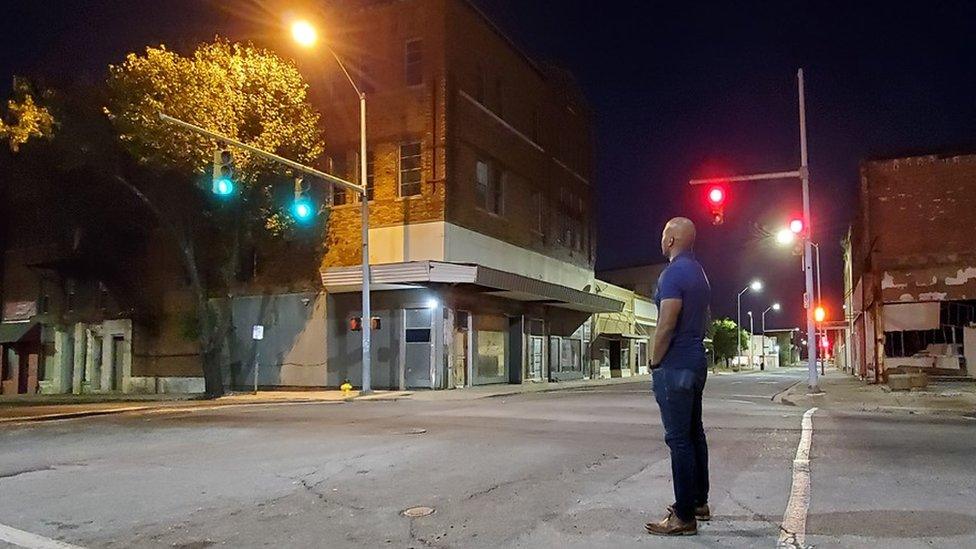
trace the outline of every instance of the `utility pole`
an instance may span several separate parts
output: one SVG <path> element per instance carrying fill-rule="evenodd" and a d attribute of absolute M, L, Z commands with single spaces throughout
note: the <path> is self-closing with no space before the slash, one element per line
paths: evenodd
<path fill-rule="evenodd" d="M 805 103 L 805 95 L 803 70 L 799 69 L 797 75 L 799 103 L 799 125 L 801 156 L 799 169 L 794 171 L 776 172 L 727 177 L 689 180 L 689 184 L 694 185 L 784 179 L 799 179 L 802 185 L 803 205 L 803 219 L 808 235 L 804 240 L 804 260 L 803 265 L 805 284 L 805 290 L 803 302 L 807 318 L 808 382 L 808 392 L 813 393 L 820 393 L 817 359 L 816 335 L 812 301 L 814 288 L 813 279 L 812 248 L 809 236 L 812 232 L 810 212 L 809 179 Z"/>

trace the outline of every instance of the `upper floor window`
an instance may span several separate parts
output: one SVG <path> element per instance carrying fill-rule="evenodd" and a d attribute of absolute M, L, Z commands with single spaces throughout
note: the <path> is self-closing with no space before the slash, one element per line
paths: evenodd
<path fill-rule="evenodd" d="M 421 142 L 402 143 L 399 148 L 399 178 L 398 191 L 400 197 L 419 195 L 421 192 L 422 168 L 421 157 Z"/>
<path fill-rule="evenodd" d="M 504 91 L 502 77 L 497 77 L 495 81 L 495 112 L 499 118 L 505 118 L 504 97 Z"/>
<path fill-rule="evenodd" d="M 476 101 L 482 105 L 486 105 L 487 99 L 487 87 L 488 89 L 487 75 L 483 66 L 479 63 L 476 67 L 477 74 L 476 75 L 477 81 L 476 79 L 475 97 Z"/>
<path fill-rule="evenodd" d="M 367 151 L 367 171 L 366 192 L 367 200 L 370 201 L 374 200 L 375 178 L 375 156 L 374 152 L 370 150 L 371 151 Z"/>
<path fill-rule="evenodd" d="M 483 208 L 489 212 L 498 215 L 503 215 L 503 183 L 500 171 L 494 164 L 489 161 L 479 159 L 476 164 L 476 193 L 478 206 Z"/>
<path fill-rule="evenodd" d="M 406 42 L 405 47 L 405 80 L 407 86 L 413 86 L 422 84 L 423 78 L 423 42 L 419 39 L 414 39 Z"/>
<path fill-rule="evenodd" d="M 533 202 L 535 229 L 539 234 L 544 234 L 545 230 L 544 203 L 544 194 L 540 191 L 536 190 L 532 192 Z"/>
<path fill-rule="evenodd" d="M 328 164 L 329 174 L 344 179 L 348 180 L 348 174 L 344 155 L 335 157 L 329 157 Z M 351 203 L 350 198 L 346 189 L 337 185 L 332 185 L 332 203 L 337 206 Z"/>

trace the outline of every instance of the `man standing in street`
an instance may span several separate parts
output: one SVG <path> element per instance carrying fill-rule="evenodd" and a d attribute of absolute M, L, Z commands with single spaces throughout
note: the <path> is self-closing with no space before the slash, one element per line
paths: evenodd
<path fill-rule="evenodd" d="M 663 231 L 661 248 L 670 263 L 660 276 L 655 297 L 659 313 L 658 323 L 650 365 L 655 397 L 659 407 L 670 453 L 675 501 L 662 521 L 645 524 L 645 528 L 652 535 L 697 535 L 697 522 L 711 519 L 708 504 L 708 453 L 702 421 L 702 396 L 707 374 L 707 367 L 704 340 L 710 297 L 709 283 L 701 265 L 693 254 L 696 230 L 692 220 L 679 217 L 669 220 Z"/>

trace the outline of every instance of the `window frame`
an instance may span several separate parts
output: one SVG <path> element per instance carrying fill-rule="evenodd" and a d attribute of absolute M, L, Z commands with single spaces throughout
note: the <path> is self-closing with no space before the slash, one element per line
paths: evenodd
<path fill-rule="evenodd" d="M 404 82 L 407 87 L 415 87 L 422 86 L 424 82 L 424 57 L 423 38 L 416 37 L 410 38 L 404 41 L 404 52 L 403 56 L 404 64 Z M 411 52 L 410 47 L 415 44 L 419 44 L 419 51 Z M 411 53 L 417 54 L 418 59 L 410 60 Z M 416 69 L 416 75 L 412 74 L 411 69 Z M 415 82 L 410 79 L 412 75 L 416 77 Z"/>
<path fill-rule="evenodd" d="M 423 153 L 423 145 L 421 140 L 401 142 L 398 146 L 397 167 L 397 194 L 399 198 L 409 198 L 422 195 L 423 173 L 423 167 L 422 163 Z M 408 183 L 405 185 L 416 185 L 416 192 L 408 194 L 404 194 L 403 190 L 405 184 L 403 180 L 404 170 L 403 166 L 404 154 L 404 147 L 417 146 L 417 154 L 409 157 L 417 157 L 417 167 L 409 171 L 416 171 L 418 175 L 417 181 Z"/>

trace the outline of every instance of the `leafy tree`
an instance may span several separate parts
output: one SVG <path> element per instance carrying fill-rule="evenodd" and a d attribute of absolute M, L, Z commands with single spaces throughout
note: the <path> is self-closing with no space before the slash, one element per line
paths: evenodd
<path fill-rule="evenodd" d="M 0 139 L 7 141 L 12 152 L 17 152 L 22 145 L 32 138 L 49 137 L 53 134 L 54 120 L 48 109 L 36 103 L 29 85 L 24 80 L 14 79 L 15 98 L 8 100 L 6 117 L 0 112 Z"/>
<path fill-rule="evenodd" d="M 308 163 L 320 156 L 324 149 L 318 114 L 308 101 L 307 85 L 295 67 L 268 50 L 220 40 L 202 45 L 188 57 L 162 47 L 148 47 L 143 55 L 129 54 L 122 63 L 109 68 L 107 113 L 123 144 L 139 164 L 157 175 L 140 182 L 117 177 L 157 218 L 176 243 L 196 297 L 198 330 L 206 392 L 215 397 L 224 391 L 219 359 L 222 341 L 227 337 L 232 321 L 229 300 L 223 300 L 224 311 L 215 310 L 210 299 L 213 289 L 200 265 L 212 259 L 220 265 L 219 286 L 230 296 L 235 286 L 241 247 L 269 233 L 283 237 L 295 229 L 275 191 L 283 181 L 279 167 L 242 151 L 234 151 L 238 195 L 221 204 L 211 198 L 211 208 L 196 208 L 173 198 L 191 189 L 208 198 L 209 183 L 193 184 L 206 180 L 218 144 L 207 138 L 166 125 L 158 117 L 163 112 L 259 148 Z M 202 239 L 207 225 L 218 227 L 216 242 Z M 184 188 L 171 189 L 174 180 Z"/>
<path fill-rule="evenodd" d="M 707 335 L 712 341 L 712 347 L 716 361 L 724 359 L 727 368 L 729 365 L 729 360 L 736 356 L 739 346 L 744 347 L 748 345 L 748 336 L 746 332 L 738 327 L 734 321 L 728 318 L 714 319 L 707 330 Z M 736 337 L 740 338 L 737 344 Z"/>

